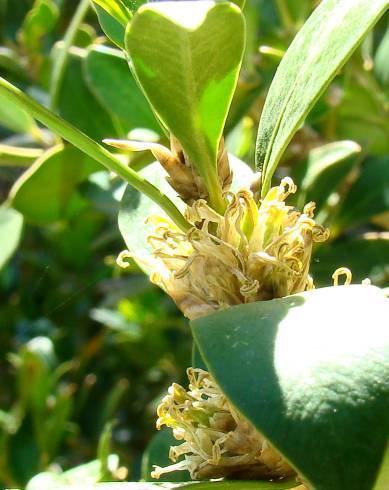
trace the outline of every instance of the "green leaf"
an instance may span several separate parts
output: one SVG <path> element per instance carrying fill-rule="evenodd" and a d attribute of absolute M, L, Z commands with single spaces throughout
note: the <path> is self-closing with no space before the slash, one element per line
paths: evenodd
<path fill-rule="evenodd" d="M 369 278 L 374 285 L 381 286 L 389 285 L 389 238 L 384 234 L 367 233 L 366 235 L 350 239 L 338 241 L 322 245 L 314 254 L 314 259 L 311 265 L 311 273 L 314 279 L 316 285 L 325 286 L 332 284 L 332 274 L 338 268 L 346 266 L 352 271 L 353 278 L 353 282 L 360 283 L 364 278 Z"/>
<path fill-rule="evenodd" d="M 80 130 L 90 137 L 97 141 L 101 141 L 102 139 L 111 135 L 124 136 L 123 130 L 119 127 L 114 125 L 112 118 L 90 91 L 83 77 L 83 64 L 85 56 L 85 51 L 73 48 L 69 53 L 66 67 L 64 71 L 61 86 L 58 92 L 58 104 L 60 115 L 69 122 L 73 124 Z"/>
<path fill-rule="evenodd" d="M 94 8 L 96 12 L 98 19 L 102 29 L 107 37 L 115 44 L 120 48 L 124 49 L 124 45 L 125 27 L 122 23 L 118 21 L 104 10 L 103 8 L 98 5 L 94 4 Z"/>
<path fill-rule="evenodd" d="M 342 97 L 338 106 L 335 110 L 335 129 L 338 136 L 342 138 L 350 138 L 357 142 L 362 146 L 364 150 L 372 155 L 387 155 L 389 152 L 389 109 L 386 102 L 386 96 L 385 94 L 371 73 L 365 71 L 360 73 L 350 70 L 347 75 Z"/>
<path fill-rule="evenodd" d="M 194 336 L 208 368 L 223 391 L 236 408 L 278 449 L 316 490 L 372 489 L 386 448 L 389 432 L 389 412 L 387 408 L 389 393 L 389 330 L 387 320 L 389 316 L 389 302 L 382 291 L 372 286 L 339 286 L 311 291 L 280 299 L 237 306 L 196 320 L 192 322 Z"/>
<path fill-rule="evenodd" d="M 175 135 L 183 147 L 185 152 L 196 167 L 209 192 L 211 205 L 218 209 L 224 207 L 216 167 L 217 151 L 236 83 L 244 49 L 244 20 L 240 11 L 235 5 L 225 2 L 216 3 L 208 1 L 197 2 L 165 2 L 148 4 L 140 8 L 127 28 L 126 37 L 126 47 L 131 59 L 136 75 L 152 106 L 171 133 Z"/>
<path fill-rule="evenodd" d="M 374 61 L 374 72 L 377 78 L 383 86 L 388 87 L 389 85 L 389 65 L 388 61 L 389 57 L 389 22 L 386 32 L 379 45 L 375 54 Z"/>
<path fill-rule="evenodd" d="M 93 46 L 89 51 L 85 60 L 84 70 L 87 83 L 90 89 L 105 109 L 108 112 L 119 119 L 121 126 L 126 133 L 136 128 L 148 128 L 158 133 L 162 132 L 160 126 L 150 108 L 149 104 L 130 71 L 128 64 L 123 55 L 120 51 L 101 46 Z"/>
<path fill-rule="evenodd" d="M 104 9 L 111 17 L 115 19 L 115 21 L 121 24 L 125 27 L 130 20 L 132 16 L 130 11 L 127 7 L 125 2 L 121 0 L 93 0 L 94 3 Z"/>
<path fill-rule="evenodd" d="M 323 0 L 302 28 L 288 49 L 279 66 L 270 88 L 262 114 L 258 131 L 256 163 L 263 173 L 262 195 L 265 195 L 270 187 L 273 174 L 287 145 L 320 96 L 339 70 L 367 33 L 389 6 L 388 0 L 356 0 L 352 2 L 348 0 Z"/>
<path fill-rule="evenodd" d="M 27 15 L 23 23 L 20 33 L 19 33 L 22 40 L 28 50 L 39 50 L 41 37 L 53 30 L 59 18 L 59 8 L 53 0 L 37 0 L 33 7 Z"/>
<path fill-rule="evenodd" d="M 150 255 L 153 249 L 146 241 L 146 237 L 151 234 L 153 230 L 153 226 L 145 223 L 147 217 L 153 215 L 166 216 L 159 206 L 145 195 L 140 193 L 130 186 L 127 186 L 122 199 L 120 207 L 118 220 L 119 228 L 128 249 L 134 254 L 140 257 L 146 257 Z M 178 197 L 166 180 L 167 174 L 158 162 L 154 162 L 140 171 L 140 175 L 159 188 L 165 194 L 181 209 L 185 207 L 184 203 Z M 252 179 L 253 173 L 249 167 L 243 162 L 230 155 L 229 156 L 230 165 L 233 172 L 234 178 L 232 190 L 236 190 L 242 187 Z M 137 261 L 138 265 L 148 276 L 151 272 L 150 268 L 142 261 Z"/>
<path fill-rule="evenodd" d="M 376 481 L 373 490 L 386 490 L 389 486 L 389 441 L 388 444 L 380 469 L 377 480 Z"/>
<path fill-rule="evenodd" d="M 369 220 L 374 216 L 383 213 L 388 210 L 389 182 L 389 157 L 379 157 L 366 161 L 357 180 L 355 181 L 343 202 L 335 223 L 336 228 L 340 230 L 361 224 Z"/>
<path fill-rule="evenodd" d="M 20 240 L 23 224 L 23 216 L 14 209 L 2 206 L 0 208 L 0 270 L 12 256 L 18 246 Z"/>
<path fill-rule="evenodd" d="M 84 206 L 84 202 L 77 190 L 77 186 L 93 172 L 99 169 L 99 165 L 93 160 L 72 146 L 58 145 L 44 154 L 21 176 L 10 191 L 10 197 L 13 207 L 24 215 L 28 219 L 36 223 L 45 224 L 69 217 L 78 212 L 80 208 Z"/>
<path fill-rule="evenodd" d="M 7 100 L 4 96 L 0 94 L 0 126 L 3 126 L 17 133 L 28 133 L 36 137 L 37 137 L 39 133 L 39 129 L 31 116 L 27 112 L 11 101 Z"/>
<path fill-rule="evenodd" d="M 298 197 L 299 204 L 302 205 L 313 200 L 316 204 L 316 215 L 318 215 L 321 209 L 327 202 L 330 195 L 337 190 L 338 186 L 346 177 L 357 162 L 355 156 L 359 154 L 361 150 L 360 146 L 352 141 L 339 141 L 318 147 L 310 151 L 307 161 L 293 168 L 293 172 L 298 175 L 297 183 L 299 188 Z"/>

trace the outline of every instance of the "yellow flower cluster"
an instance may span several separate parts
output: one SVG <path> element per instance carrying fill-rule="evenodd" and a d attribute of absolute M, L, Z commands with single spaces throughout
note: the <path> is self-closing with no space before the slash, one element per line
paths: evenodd
<path fill-rule="evenodd" d="M 154 249 L 153 274 L 150 279 L 165 289 L 188 318 L 193 319 L 233 305 L 282 297 L 314 288 L 313 282 L 309 275 L 309 267 L 313 243 L 327 240 L 328 231 L 316 224 L 313 218 L 314 203 L 307 204 L 301 213 L 286 204 L 285 199 L 297 190 L 291 178 L 284 178 L 280 185 L 271 189 L 258 207 L 251 192 L 247 190 L 226 193 L 228 204 L 224 215 L 219 214 L 208 206 L 205 200 L 200 199 L 187 209 L 186 218 L 194 227 L 185 235 L 169 220 L 157 217 L 149 218 L 155 226 L 155 232 L 147 239 Z"/>
<path fill-rule="evenodd" d="M 179 470 L 188 470 L 192 479 L 204 479 L 224 477 L 259 479 L 283 478 L 295 473 L 285 460 L 273 449 L 262 435 L 234 409 L 218 387 L 209 373 L 200 369 L 189 368 L 187 372 L 189 380 L 189 391 L 177 384 L 173 384 L 159 406 L 157 428 L 161 428 L 164 425 L 173 428 L 173 434 L 177 440 L 185 440 L 179 446 L 171 447 L 169 457 L 175 464 L 163 468 L 156 466 L 152 474 L 153 478 L 158 478 L 163 474 Z M 177 463 L 178 459 L 183 455 L 184 459 Z"/>

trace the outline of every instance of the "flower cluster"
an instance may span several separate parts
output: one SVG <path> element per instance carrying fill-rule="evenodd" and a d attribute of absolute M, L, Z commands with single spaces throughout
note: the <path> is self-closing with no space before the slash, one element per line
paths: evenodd
<path fill-rule="evenodd" d="M 236 193 L 229 192 L 225 193 L 228 203 L 224 216 L 219 214 L 208 206 L 205 200 L 198 199 L 187 209 L 186 218 L 194 227 L 187 233 L 183 233 L 168 219 L 153 216 L 149 219 L 155 226 L 154 233 L 147 238 L 154 251 L 152 281 L 164 288 L 188 318 L 193 319 L 233 305 L 282 297 L 314 288 L 313 282 L 308 273 L 313 243 L 326 240 L 328 232 L 313 220 L 314 203 L 308 203 L 301 212 L 286 204 L 285 199 L 297 190 L 291 178 L 284 178 L 279 186 L 272 188 L 258 206 L 250 190 L 242 190 Z"/>
<path fill-rule="evenodd" d="M 158 478 L 163 474 L 179 470 L 188 470 L 192 479 L 203 479 L 225 477 L 260 479 L 280 479 L 295 473 L 289 465 L 258 431 L 236 411 L 223 394 L 209 373 L 200 369 L 189 368 L 187 372 L 189 380 L 189 391 L 177 384 L 173 384 L 159 406 L 157 428 L 165 425 L 172 428 L 175 439 L 184 441 L 179 446 L 171 447 L 169 457 L 175 464 L 162 468 L 156 466 L 152 474 L 153 478 Z M 183 456 L 183 460 L 176 462 Z"/>

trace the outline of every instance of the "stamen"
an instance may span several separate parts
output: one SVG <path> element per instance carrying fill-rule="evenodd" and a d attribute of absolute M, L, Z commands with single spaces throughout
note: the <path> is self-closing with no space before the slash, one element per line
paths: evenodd
<path fill-rule="evenodd" d="M 118 256 L 116 260 L 117 265 L 122 268 L 125 269 L 129 267 L 130 265 L 129 260 L 133 258 L 133 254 L 127 250 L 123 250 Z"/>
<path fill-rule="evenodd" d="M 332 278 L 334 282 L 334 286 L 338 286 L 339 276 L 344 275 L 346 276 L 344 285 L 350 285 L 352 280 L 352 275 L 351 271 L 347 268 L 346 267 L 342 267 L 340 268 L 339 268 L 333 273 Z"/>

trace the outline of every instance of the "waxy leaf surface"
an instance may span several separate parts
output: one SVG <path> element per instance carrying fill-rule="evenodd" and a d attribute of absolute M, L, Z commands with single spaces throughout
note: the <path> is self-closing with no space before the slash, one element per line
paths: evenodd
<path fill-rule="evenodd" d="M 228 2 L 215 3 L 210 1 L 190 2 L 165 2 L 148 4 L 140 8 L 127 28 L 126 37 L 126 45 L 136 76 L 152 105 L 166 127 L 178 138 L 187 155 L 198 169 L 211 195 L 220 187 L 216 173 L 216 159 L 219 141 L 222 133 L 236 83 L 244 48 L 244 20 L 239 8 Z"/>
<path fill-rule="evenodd" d="M 258 132 L 256 162 L 263 172 L 263 196 L 271 186 L 271 179 L 286 147 L 319 97 L 367 33 L 389 6 L 389 0 L 323 0 L 296 36 L 282 60 L 270 88 L 262 114 Z"/>
<path fill-rule="evenodd" d="M 372 286 L 353 285 L 325 288 L 298 294 L 280 299 L 237 306 L 196 320 L 192 322 L 194 336 L 204 360 L 218 384 L 235 407 L 252 422 L 310 483 L 317 490 L 372 489 L 387 445 L 389 430 L 389 383 L 389 301 L 381 290 Z"/>

